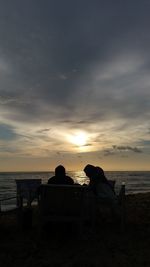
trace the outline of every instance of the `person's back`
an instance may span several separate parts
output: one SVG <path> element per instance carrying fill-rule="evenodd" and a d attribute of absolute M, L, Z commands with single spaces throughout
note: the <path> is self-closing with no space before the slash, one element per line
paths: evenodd
<path fill-rule="evenodd" d="M 89 178 L 90 180 L 89 186 L 96 196 L 100 198 L 107 198 L 112 200 L 116 199 L 115 193 L 114 192 L 106 177 L 105 177 L 103 169 L 99 167 L 96 167 L 92 165 L 88 164 L 84 169 L 84 170 L 86 174 Z"/>
<path fill-rule="evenodd" d="M 84 169 L 85 172 L 87 176 L 90 180 L 89 187 L 93 192 L 95 195 L 98 203 L 101 205 L 101 203 L 104 203 L 109 205 L 111 209 L 113 214 L 117 220 L 119 219 L 120 221 L 120 213 L 118 204 L 118 200 L 114 190 L 105 176 L 103 169 L 99 168 L 101 167 L 96 167 L 92 165 L 88 164 Z"/>
<path fill-rule="evenodd" d="M 60 184 L 73 185 L 74 183 L 74 182 L 72 178 L 66 175 L 65 168 L 61 165 L 60 165 L 56 167 L 55 172 L 55 176 L 54 176 L 50 178 L 49 177 L 48 184 Z"/>

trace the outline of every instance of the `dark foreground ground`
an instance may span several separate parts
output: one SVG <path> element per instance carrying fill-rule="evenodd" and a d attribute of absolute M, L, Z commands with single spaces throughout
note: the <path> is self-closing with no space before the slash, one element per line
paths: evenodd
<path fill-rule="evenodd" d="M 34 266 L 41 267 L 55 266 L 70 267 L 78 267 L 82 266 L 91 267 L 95 267 L 99 266 L 106 267 L 108 266 L 113 267 L 130 267 L 150 267 L 150 193 L 146 194 L 140 194 L 131 196 L 127 196 L 126 203 L 126 227 L 123 233 L 120 230 L 119 225 L 112 220 L 109 215 L 98 218 L 94 235 L 87 226 L 85 230 L 84 238 L 80 239 L 77 233 L 77 229 L 63 226 L 59 231 L 57 226 L 51 225 L 51 229 L 46 229 L 40 233 L 39 233 L 37 225 L 37 212 L 34 208 L 33 217 L 33 226 L 31 230 L 22 230 L 18 227 L 15 214 L 1 215 L 0 220 L 0 266 L 21 267 L 30 267 Z"/>

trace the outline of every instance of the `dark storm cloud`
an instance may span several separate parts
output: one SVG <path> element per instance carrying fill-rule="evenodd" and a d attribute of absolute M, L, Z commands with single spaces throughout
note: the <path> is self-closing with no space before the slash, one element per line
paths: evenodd
<path fill-rule="evenodd" d="M 104 121 L 118 116 L 130 119 L 132 114 L 132 119 L 147 117 L 149 113 L 148 88 L 149 83 L 147 70 L 150 63 L 149 56 L 149 46 L 150 42 L 149 31 L 149 16 L 150 6 L 148 1 L 127 1 L 123 2 L 101 1 L 37 1 L 31 0 L 22 2 L 14 0 L 14 1 L 7 3 L 1 0 L 0 19 L 1 26 L 0 31 L 1 42 L 0 47 L 0 55 L 2 59 L 0 62 L 0 71 L 3 67 L 3 75 L 1 80 L 0 93 L 0 101 L 2 108 L 9 112 L 4 113 L 4 117 L 15 121 L 34 122 L 44 122 L 54 121 L 67 124 L 71 127 L 84 125 L 85 129 L 88 125 L 98 121 Z M 133 51 L 148 60 L 140 63 L 133 57 L 133 68 L 126 71 L 132 60 L 119 72 L 121 65 L 129 52 L 129 58 Z M 121 53 L 122 58 L 118 60 L 119 67 L 115 65 L 114 58 Z M 142 73 L 146 76 L 144 80 L 145 84 L 139 82 L 139 77 Z M 99 69 L 100 77 L 98 81 L 94 81 L 97 70 L 95 66 Z"/>

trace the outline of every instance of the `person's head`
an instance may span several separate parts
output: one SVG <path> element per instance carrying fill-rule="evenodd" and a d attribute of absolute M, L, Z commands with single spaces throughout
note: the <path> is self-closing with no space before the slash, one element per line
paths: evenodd
<path fill-rule="evenodd" d="M 97 171 L 97 174 L 102 175 L 100 176 L 105 176 L 104 171 L 101 167 L 97 166 L 95 167 Z"/>
<path fill-rule="evenodd" d="M 87 177 L 91 178 L 95 175 L 97 171 L 95 167 L 96 166 L 90 165 L 92 164 L 87 164 L 84 169 L 84 171 Z"/>
<path fill-rule="evenodd" d="M 65 176 L 66 174 L 64 166 L 60 165 L 56 167 L 55 170 L 55 176 Z"/>

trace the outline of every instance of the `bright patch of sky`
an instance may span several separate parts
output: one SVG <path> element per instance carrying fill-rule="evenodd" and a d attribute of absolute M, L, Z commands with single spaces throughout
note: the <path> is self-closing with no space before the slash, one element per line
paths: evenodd
<path fill-rule="evenodd" d="M 147 0 L 139 1 L 112 2 L 108 0 L 92 1 L 77 1 L 73 2 L 68 0 L 60 1 L 36 1 L 32 0 L 22 2 L 15 0 L 11 2 L 2 1 L 0 12 L 0 106 L 0 157 L 8 164 L 0 169 L 5 170 L 9 165 L 11 169 L 17 166 L 18 158 L 24 159 L 24 164 L 18 164 L 18 170 L 32 168 L 29 162 L 33 161 L 35 166 L 35 159 L 42 161 L 36 168 L 47 169 L 52 168 L 59 163 L 66 164 L 69 169 L 82 169 L 86 163 L 90 162 L 108 169 L 134 169 L 137 165 L 139 169 L 149 169 L 150 149 L 150 80 L 149 76 L 150 60 L 149 14 L 150 10 L 150 4 Z M 128 157 L 133 164 L 133 168 L 129 162 Z M 13 164 L 11 159 L 13 154 Z"/>

